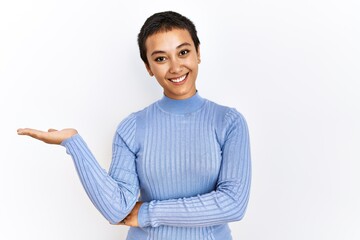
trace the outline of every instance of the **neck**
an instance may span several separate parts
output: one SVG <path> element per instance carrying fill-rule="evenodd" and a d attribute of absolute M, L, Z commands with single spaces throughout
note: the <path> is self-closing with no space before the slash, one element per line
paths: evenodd
<path fill-rule="evenodd" d="M 179 100 L 173 99 L 172 99 L 164 95 L 162 99 L 158 101 L 158 106 L 163 110 L 170 113 L 179 114 L 186 114 L 194 112 L 200 109 L 205 101 L 198 93 L 197 90 L 194 95 L 189 98 Z"/>

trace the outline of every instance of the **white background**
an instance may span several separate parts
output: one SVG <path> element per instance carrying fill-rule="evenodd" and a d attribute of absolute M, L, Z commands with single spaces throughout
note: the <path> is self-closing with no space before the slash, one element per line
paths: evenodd
<path fill-rule="evenodd" d="M 263 239 L 289 240 L 334 239 L 360 239 L 360 177 L 359 173 L 360 147 L 360 2 L 356 0 L 326 0 L 292 1 L 285 0 L 231 1 L 155 1 L 135 0 L 128 2 L 121 1 L 49 0 L 2 0 L 0 4 L 0 131 L 1 135 L 0 200 L 0 239 L 74 240 L 125 239 L 127 228 L 118 226 L 111 226 L 92 205 L 81 185 L 70 157 L 61 146 L 48 145 L 24 136 L 17 136 L 16 128 L 29 127 L 40 129 L 74 127 L 80 132 L 103 167 L 108 170 L 111 159 L 111 143 L 117 124 L 130 113 L 141 109 L 161 97 L 162 92 L 155 79 L 149 77 L 139 56 L 136 39 L 141 26 L 147 17 L 158 11 L 171 10 L 178 11 L 193 20 L 197 27 L 201 43 L 202 61 L 197 85 L 200 95 L 221 104 L 237 108 L 247 119 L 251 136 L 253 172 L 251 196 L 246 216 L 242 221 L 231 224 L 234 239 L 258 240 Z"/>

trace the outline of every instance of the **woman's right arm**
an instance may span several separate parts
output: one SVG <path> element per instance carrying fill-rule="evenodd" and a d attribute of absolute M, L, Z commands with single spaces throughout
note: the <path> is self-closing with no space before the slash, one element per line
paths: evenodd
<path fill-rule="evenodd" d="M 48 132 L 44 132 L 32 129 L 19 129 L 17 134 L 30 136 L 50 144 L 60 144 L 66 147 L 67 153 L 71 155 L 82 184 L 87 194 L 95 206 L 110 223 L 114 224 L 118 223 L 126 217 L 130 212 L 138 199 L 139 191 L 139 183 L 135 167 L 135 159 L 136 155 L 133 146 L 134 146 L 135 122 L 134 116 L 130 116 L 122 122 L 116 132 L 113 143 L 113 152 L 112 161 L 109 173 L 106 172 L 98 163 L 85 142 L 75 129 L 65 129 L 60 131 L 52 130 Z"/>

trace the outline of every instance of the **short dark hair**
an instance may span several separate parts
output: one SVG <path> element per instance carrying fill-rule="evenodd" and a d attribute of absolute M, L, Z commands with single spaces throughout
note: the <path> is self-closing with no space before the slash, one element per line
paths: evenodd
<path fill-rule="evenodd" d="M 187 30 L 190 34 L 195 46 L 197 52 L 200 44 L 199 37 L 198 39 L 196 28 L 194 24 L 191 20 L 180 14 L 176 12 L 170 11 L 166 11 L 157 13 L 156 13 L 149 17 L 145 22 L 142 27 L 138 36 L 138 44 L 140 52 L 140 56 L 144 63 L 148 65 L 148 60 L 146 54 L 146 48 L 145 43 L 148 37 L 154 34 L 165 31 L 170 31 L 174 29 L 182 29 Z"/>

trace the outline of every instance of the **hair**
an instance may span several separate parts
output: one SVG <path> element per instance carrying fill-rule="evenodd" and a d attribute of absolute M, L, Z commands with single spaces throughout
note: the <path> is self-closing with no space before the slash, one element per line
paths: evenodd
<path fill-rule="evenodd" d="M 176 12 L 169 11 L 162 12 L 156 13 L 149 17 L 145 22 L 142 27 L 138 36 L 138 44 L 140 52 L 140 57 L 147 66 L 149 63 L 146 54 L 147 49 L 145 44 L 147 39 L 154 34 L 161 32 L 165 32 L 170 31 L 174 29 L 182 29 L 187 30 L 190 34 L 195 46 L 197 52 L 200 44 L 199 37 L 198 39 L 196 28 L 193 22 L 189 19 Z"/>

